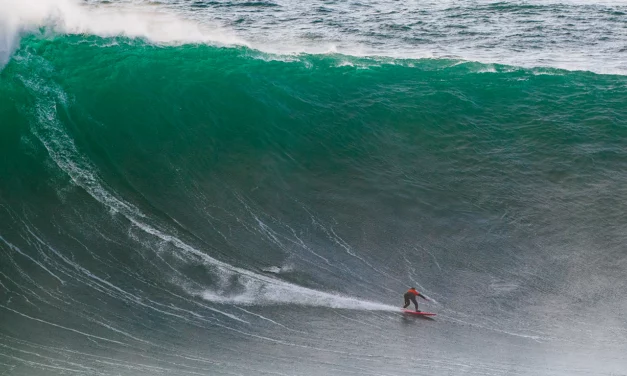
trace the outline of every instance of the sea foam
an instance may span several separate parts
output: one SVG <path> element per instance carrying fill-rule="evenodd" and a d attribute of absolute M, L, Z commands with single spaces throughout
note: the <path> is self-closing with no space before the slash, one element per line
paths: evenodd
<path fill-rule="evenodd" d="M 26 33 L 40 32 L 44 30 L 55 33 L 68 34 L 87 34 L 105 37 L 122 36 L 132 38 L 143 38 L 155 43 L 170 44 L 199 43 L 222 45 L 246 45 L 245 41 L 217 25 L 201 24 L 181 17 L 164 9 L 142 5 L 121 4 L 109 5 L 86 5 L 73 0 L 0 0 L 0 63 L 4 65 L 18 45 L 20 37 Z"/>

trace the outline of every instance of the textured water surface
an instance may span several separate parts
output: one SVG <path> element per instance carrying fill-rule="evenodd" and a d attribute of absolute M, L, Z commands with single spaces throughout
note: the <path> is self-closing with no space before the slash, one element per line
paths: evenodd
<path fill-rule="evenodd" d="M 623 375 L 627 373 L 626 271 L 627 197 L 627 79 L 625 75 L 625 6 L 619 2 L 208 2 L 75 2 L 52 0 L 34 2 L 0 1 L 0 342 L 0 375 L 399 375 L 411 372 L 427 375 Z M 432 300 L 420 308 L 438 313 L 434 320 L 401 315 L 402 293 L 412 284 Z"/>

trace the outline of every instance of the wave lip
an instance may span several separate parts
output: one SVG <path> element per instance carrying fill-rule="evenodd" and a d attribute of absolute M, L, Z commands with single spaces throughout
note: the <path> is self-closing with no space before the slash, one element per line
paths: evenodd
<path fill-rule="evenodd" d="M 152 42 L 165 44 L 203 43 L 221 45 L 248 45 L 244 40 L 215 25 L 209 26 L 186 20 L 174 14 L 156 8 L 152 9 L 136 5 L 119 5 L 112 6 L 94 5 L 84 5 L 74 0 L 1 0 L 0 5 L 0 62 L 4 65 L 18 44 L 20 36 L 25 33 L 36 32 L 42 27 L 60 34 L 89 34 L 105 37 L 123 36 L 131 38 L 143 38 Z"/>

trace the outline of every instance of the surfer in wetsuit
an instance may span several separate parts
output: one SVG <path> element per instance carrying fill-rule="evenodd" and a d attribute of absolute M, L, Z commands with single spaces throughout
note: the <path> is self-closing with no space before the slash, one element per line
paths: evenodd
<path fill-rule="evenodd" d="M 417 291 L 416 291 L 415 287 L 411 287 L 404 295 L 404 299 L 405 303 L 403 307 L 403 308 L 407 308 L 409 306 L 410 302 L 410 301 L 414 304 L 416 311 L 416 312 L 420 312 L 418 308 L 418 304 L 416 299 L 416 295 L 428 301 L 428 299 Z"/>

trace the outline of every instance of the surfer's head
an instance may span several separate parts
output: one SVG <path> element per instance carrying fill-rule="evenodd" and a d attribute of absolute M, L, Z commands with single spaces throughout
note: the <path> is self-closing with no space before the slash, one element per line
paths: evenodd
<path fill-rule="evenodd" d="M 416 290 L 416 288 L 415 287 L 411 287 L 410 290 Z"/>

